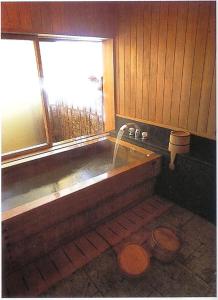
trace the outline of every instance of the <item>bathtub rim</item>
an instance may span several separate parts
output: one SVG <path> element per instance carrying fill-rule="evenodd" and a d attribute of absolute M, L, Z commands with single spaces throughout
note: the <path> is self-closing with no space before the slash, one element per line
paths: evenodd
<path fill-rule="evenodd" d="M 68 187 L 57 192 L 44 196 L 32 201 L 18 206 L 2 212 L 2 221 L 6 221 L 11 219 L 17 216 L 25 213 L 31 210 L 37 209 L 40 206 L 46 205 L 61 198 L 68 197 L 70 194 L 75 193 L 83 189 L 89 188 L 90 186 L 98 184 L 100 181 L 104 181 L 111 177 L 118 175 L 129 170 L 137 167 L 140 165 L 145 164 L 150 161 L 161 157 L 160 155 L 153 152 L 149 150 L 139 147 L 121 140 L 119 144 L 123 146 L 146 155 L 145 157 L 137 161 L 132 162 L 128 164 L 103 173 L 96 176 L 90 178 L 79 183 L 77 183 L 70 187 Z M 75 147 L 68 147 L 68 151 L 80 147 L 84 147 L 89 144 L 97 143 L 101 141 L 108 140 L 115 143 L 116 139 L 112 137 L 106 136 L 108 137 L 102 137 L 86 142 L 81 143 Z"/>
<path fill-rule="evenodd" d="M 105 140 L 108 136 L 109 138 L 109 133 L 105 133 L 99 135 L 91 136 L 75 141 L 68 142 L 60 145 L 56 145 L 51 148 L 37 152 L 22 156 L 13 159 L 3 160 L 1 166 L 2 170 L 15 166 L 27 163 L 35 160 L 39 160 L 41 158 L 49 157 L 51 156 L 60 154 L 70 150 L 76 149 L 85 145 L 94 143 L 97 139 L 97 141 Z"/>

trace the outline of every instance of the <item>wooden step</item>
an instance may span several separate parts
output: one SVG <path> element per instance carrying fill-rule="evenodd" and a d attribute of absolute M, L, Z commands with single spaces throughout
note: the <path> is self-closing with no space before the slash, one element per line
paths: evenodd
<path fill-rule="evenodd" d="M 166 202 L 155 196 L 145 200 L 117 216 L 94 229 L 71 241 L 64 244 L 48 254 L 35 260 L 34 263 L 28 264 L 5 277 L 3 282 L 4 292 L 9 297 L 35 297 L 46 291 L 50 287 L 58 282 L 62 279 L 67 277 L 77 270 L 85 265 L 93 259 L 111 247 L 118 253 L 122 246 L 129 242 L 133 242 L 142 245 L 149 239 L 150 232 L 146 225 L 153 221 L 172 207 L 172 203 Z"/>

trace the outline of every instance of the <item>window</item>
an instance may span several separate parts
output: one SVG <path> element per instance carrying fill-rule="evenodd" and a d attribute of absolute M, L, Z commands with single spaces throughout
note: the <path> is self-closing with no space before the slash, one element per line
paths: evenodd
<path fill-rule="evenodd" d="M 72 41 L 58 41 L 54 42 L 44 41 L 40 41 L 40 49 L 42 61 L 44 81 L 44 88 L 48 96 L 50 116 L 51 114 L 53 141 L 56 142 L 91 134 L 103 133 L 103 102 L 102 79 L 103 75 L 102 58 L 102 42 Z"/>
<path fill-rule="evenodd" d="M 73 139 L 83 136 L 99 134 L 112 129 L 111 117 L 109 117 L 108 110 L 113 113 L 113 83 L 111 70 L 104 70 L 109 65 L 105 61 L 108 55 L 110 67 L 113 67 L 112 55 L 112 43 L 107 40 L 69 40 L 34 36 L 8 35 L 1 40 L 2 62 L 1 66 L 3 87 L 2 102 L 2 145 L 3 159 L 8 158 L 42 149 L 51 147 L 54 143 Z"/>
<path fill-rule="evenodd" d="M 5 153 L 46 143 L 46 136 L 42 110 L 41 96 L 36 61 L 35 56 L 34 45 L 32 41 L 16 40 L 1 40 L 1 55 L 2 59 L 1 64 L 1 69 L 3 77 L 1 81 L 3 83 L 1 87 L 2 94 L 1 96 L 2 100 L 1 104 L 2 108 L 2 152 Z"/>

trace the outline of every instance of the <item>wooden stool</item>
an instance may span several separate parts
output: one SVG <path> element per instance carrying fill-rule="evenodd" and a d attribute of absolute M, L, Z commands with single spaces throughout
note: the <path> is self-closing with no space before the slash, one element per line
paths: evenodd
<path fill-rule="evenodd" d="M 118 256 L 118 263 L 121 270 L 124 274 L 130 277 L 137 277 L 141 275 L 146 271 L 147 271 L 150 265 L 150 253 L 144 249 L 144 248 L 137 244 L 128 244 L 123 247 Z"/>
<path fill-rule="evenodd" d="M 171 228 L 166 227 L 162 226 L 164 227 L 159 227 L 155 228 L 152 232 L 151 237 L 149 240 L 149 245 L 152 252 L 152 255 L 162 262 L 166 262 L 167 263 L 173 261 L 181 247 L 181 242 L 177 235 L 176 234 Z"/>

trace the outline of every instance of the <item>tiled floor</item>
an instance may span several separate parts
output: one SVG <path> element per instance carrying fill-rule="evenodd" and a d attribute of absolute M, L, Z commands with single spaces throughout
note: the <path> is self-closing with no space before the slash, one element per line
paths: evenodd
<path fill-rule="evenodd" d="M 186 210 L 154 196 L 144 201 L 128 211 L 98 227 L 94 230 L 71 242 L 21 270 L 17 274 L 13 274 L 7 280 L 9 296 L 33 296 L 40 295 L 40 297 L 160 297 L 215 296 L 216 292 L 216 231 L 215 226 Z M 123 242 L 131 240 L 145 245 L 152 228 L 160 224 L 167 225 L 177 230 L 183 241 L 183 246 L 177 259 L 172 264 L 163 264 L 152 258 L 150 270 L 140 278 L 130 279 L 121 274 L 117 265 L 117 258 L 116 254 Z"/>

